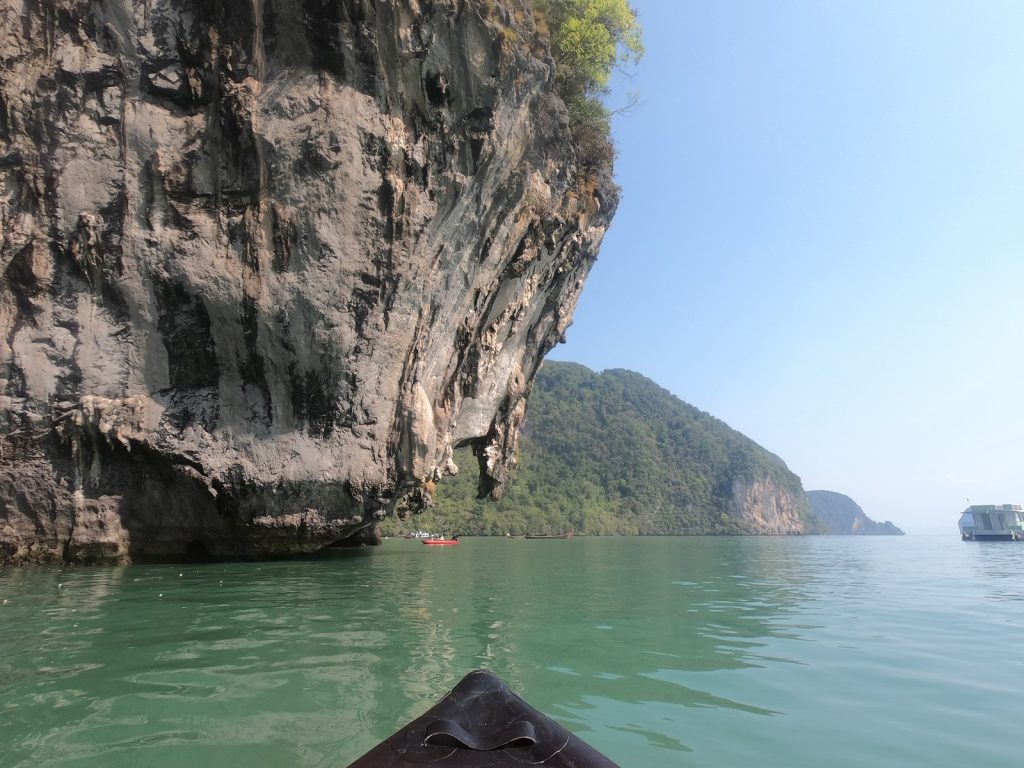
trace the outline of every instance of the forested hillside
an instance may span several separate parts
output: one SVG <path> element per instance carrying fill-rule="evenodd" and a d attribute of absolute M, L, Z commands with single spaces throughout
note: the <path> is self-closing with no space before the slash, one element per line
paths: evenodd
<path fill-rule="evenodd" d="M 846 495 L 830 491 L 820 490 L 807 491 L 808 501 L 814 513 L 829 534 L 848 535 L 903 535 L 903 531 L 889 521 L 877 522 L 867 517 L 859 505 Z"/>
<path fill-rule="evenodd" d="M 476 500 L 476 459 L 466 450 L 455 454 L 461 473 L 438 484 L 435 508 L 404 523 L 389 521 L 383 533 L 398 533 L 400 528 L 422 528 L 437 532 L 499 535 L 532 532 L 555 533 L 571 529 L 584 534 L 711 534 L 816 532 L 799 478 L 788 470 L 783 461 L 719 420 L 687 404 L 642 375 L 622 369 L 595 373 L 578 364 L 547 362 L 537 378 L 521 443 L 519 471 L 499 503 Z"/>

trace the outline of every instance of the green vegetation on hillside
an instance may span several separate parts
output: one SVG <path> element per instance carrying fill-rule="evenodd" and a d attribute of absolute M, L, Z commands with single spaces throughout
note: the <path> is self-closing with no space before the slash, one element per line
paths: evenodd
<path fill-rule="evenodd" d="M 611 73 L 622 64 L 638 61 L 643 52 L 641 31 L 635 12 L 626 0 L 535 0 L 539 28 L 547 28 L 551 41 L 551 49 L 556 65 L 556 83 L 559 94 L 568 107 L 572 134 L 580 150 L 579 159 L 584 172 L 591 173 L 610 170 L 614 159 L 614 149 L 610 137 L 611 114 L 600 97 L 607 94 Z"/>
<path fill-rule="evenodd" d="M 467 449 L 455 454 L 462 473 L 442 480 L 436 491 L 436 508 L 403 523 L 389 519 L 383 533 L 393 535 L 401 529 L 423 528 L 436 532 L 495 535 L 563 532 L 571 529 L 588 534 L 704 534 L 745 532 L 742 521 L 728 514 L 734 480 L 766 477 L 798 496 L 803 494 L 800 481 L 778 458 L 717 419 L 685 403 L 640 374 L 620 369 L 597 374 L 580 365 L 548 361 L 538 376 L 531 398 L 516 476 L 499 503 L 476 500 L 476 460 Z"/>
<path fill-rule="evenodd" d="M 807 491 L 807 498 L 813 512 L 820 522 L 826 533 L 841 535 L 902 535 L 905 533 L 889 521 L 877 522 L 868 518 L 859 505 L 847 496 L 836 492 L 821 490 Z"/>

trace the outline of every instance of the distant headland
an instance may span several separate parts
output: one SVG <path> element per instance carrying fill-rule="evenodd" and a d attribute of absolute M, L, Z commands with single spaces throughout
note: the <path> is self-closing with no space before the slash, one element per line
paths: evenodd
<path fill-rule="evenodd" d="M 824 490 L 813 490 L 806 493 L 814 513 L 830 534 L 869 535 L 904 535 L 904 532 L 890 521 L 876 522 L 867 517 L 859 505 L 849 497 L 840 493 Z"/>

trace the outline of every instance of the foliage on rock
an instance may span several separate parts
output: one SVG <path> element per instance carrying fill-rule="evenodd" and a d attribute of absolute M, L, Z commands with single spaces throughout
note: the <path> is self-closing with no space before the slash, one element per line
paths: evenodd
<path fill-rule="evenodd" d="M 556 83 L 559 94 L 569 109 L 571 130 L 580 150 L 579 159 L 582 169 L 589 174 L 610 171 L 615 153 L 610 137 L 610 113 L 601 98 L 607 93 L 612 72 L 619 66 L 638 61 L 643 53 L 642 35 L 635 11 L 626 0 L 536 0 L 535 7 L 538 13 L 538 27 L 549 29 L 552 54 L 557 67 Z"/>
<path fill-rule="evenodd" d="M 619 63 L 637 60 L 643 53 L 641 31 L 634 11 L 626 0 L 538 0 L 537 7 L 545 16 L 551 31 L 552 51 L 559 70 L 559 79 L 566 88 L 586 94 L 601 93 L 607 88 L 611 73 Z"/>
<path fill-rule="evenodd" d="M 869 518 L 855 501 L 849 497 L 840 493 L 824 490 L 813 490 L 807 492 L 808 501 L 814 513 L 827 533 L 837 535 L 904 535 L 903 531 L 889 521 L 877 522 Z"/>

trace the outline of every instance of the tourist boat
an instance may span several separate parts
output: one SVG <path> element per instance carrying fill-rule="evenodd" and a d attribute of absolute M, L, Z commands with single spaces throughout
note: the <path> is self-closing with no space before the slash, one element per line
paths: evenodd
<path fill-rule="evenodd" d="M 969 506 L 961 515 L 959 522 L 960 537 L 965 541 L 1024 541 L 1024 506 L 1011 504 Z"/>
<path fill-rule="evenodd" d="M 349 768 L 420 768 L 426 764 L 456 768 L 522 768 L 525 764 L 542 765 L 548 768 L 619 768 L 616 764 L 516 695 L 494 674 L 484 670 L 469 673 L 437 704 L 351 764 Z"/>
<path fill-rule="evenodd" d="M 410 533 L 406 535 L 406 538 L 411 539 L 427 539 L 432 537 L 432 534 L 426 531 L 419 530 Z"/>
<path fill-rule="evenodd" d="M 458 544 L 459 542 L 458 537 L 451 539 L 423 539 L 422 543 L 429 546 L 449 546 Z"/>
<path fill-rule="evenodd" d="M 574 531 L 570 529 L 569 533 L 548 535 L 549 534 L 526 534 L 525 539 L 571 539 L 574 535 Z"/>

